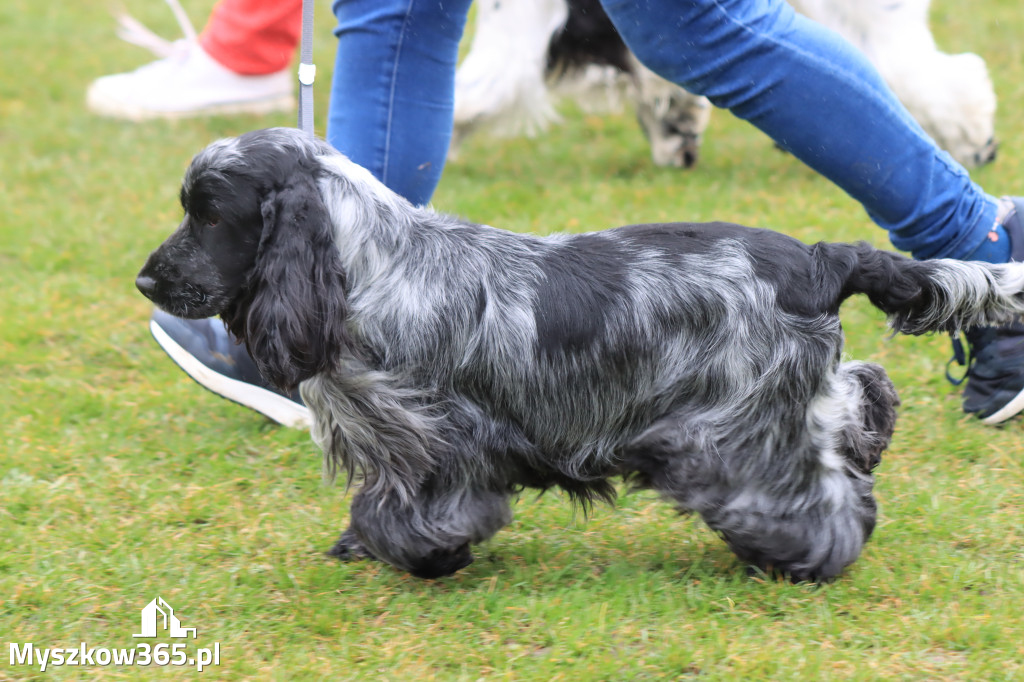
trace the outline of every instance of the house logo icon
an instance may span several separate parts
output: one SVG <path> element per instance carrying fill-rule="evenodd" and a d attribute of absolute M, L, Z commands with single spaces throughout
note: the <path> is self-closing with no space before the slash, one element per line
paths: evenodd
<path fill-rule="evenodd" d="M 178 618 L 174 615 L 173 608 L 164 600 L 158 596 L 143 608 L 141 612 L 141 633 L 132 635 L 136 638 L 143 638 L 156 637 L 158 629 L 162 623 L 162 629 L 168 632 L 170 637 L 187 637 L 190 632 L 192 637 L 196 638 L 197 628 L 183 628 Z"/>

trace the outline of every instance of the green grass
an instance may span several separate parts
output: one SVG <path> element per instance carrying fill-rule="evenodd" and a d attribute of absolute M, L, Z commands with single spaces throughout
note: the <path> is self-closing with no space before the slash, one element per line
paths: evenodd
<path fill-rule="evenodd" d="M 32 668 L 8 665 L 10 641 L 46 647 L 133 647 L 141 608 L 158 594 L 174 605 L 184 625 L 199 627 L 197 646 L 221 645 L 221 665 L 204 673 L 214 679 L 660 680 L 665 679 L 1021 679 L 1024 675 L 1024 422 L 988 429 L 961 414 L 958 395 L 942 378 L 949 344 L 943 337 L 888 339 L 881 315 L 858 299 L 843 308 L 850 357 L 884 363 L 904 399 L 896 436 L 878 472 L 880 524 L 862 556 L 837 582 L 819 588 L 754 578 L 698 520 L 678 517 L 650 495 L 631 495 L 583 520 L 560 495 L 523 496 L 512 525 L 477 550 L 478 561 L 452 578 L 425 583 L 375 563 L 339 564 L 321 555 L 345 522 L 350 497 L 320 482 L 319 455 L 306 434 L 281 428 L 197 388 L 162 355 L 145 330 L 151 306 L 133 289 L 134 275 L 146 256 L 177 224 L 179 179 L 191 155 L 214 138 L 272 124 L 292 125 L 291 116 L 130 125 L 98 119 L 83 110 L 84 89 L 92 78 L 142 63 L 140 50 L 117 43 L 105 4 L 7 1 L 0 8 L 0 205 L 0 425 L 0 678 L 30 676 Z M 854 202 L 726 113 L 716 112 L 698 169 L 689 172 L 652 168 L 641 133 L 628 115 L 595 117 L 568 110 L 565 123 L 536 141 L 473 139 L 447 171 L 434 205 L 474 220 L 521 231 L 589 230 L 642 221 L 722 219 L 775 228 L 806 240 L 887 240 Z M 934 28 L 947 51 L 975 50 L 987 59 L 1000 97 L 1000 159 L 974 175 L 991 193 L 1024 193 L 1024 19 L 1017 0 L 938 1 Z M 330 11 L 320 6 L 317 30 L 318 122 L 322 131 L 333 49 Z M 52 668 L 57 678 L 193 678 L 180 668 Z M 129 10 L 166 35 L 174 32 L 173 20 L 159 1 L 131 0 Z M 185 5 L 199 21 L 209 3 L 192 0 Z"/>

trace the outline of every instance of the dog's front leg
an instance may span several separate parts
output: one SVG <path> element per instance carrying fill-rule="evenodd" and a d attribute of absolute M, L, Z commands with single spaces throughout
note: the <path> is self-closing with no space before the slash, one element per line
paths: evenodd
<path fill-rule="evenodd" d="M 332 556 L 342 561 L 353 561 L 363 559 L 376 559 L 363 545 L 358 536 L 350 526 L 340 536 L 333 546 L 325 553 L 329 556 Z"/>
<path fill-rule="evenodd" d="M 377 558 L 418 577 L 431 579 L 450 575 L 473 562 L 470 545 L 487 539 L 512 519 L 507 494 L 480 489 L 466 488 L 451 490 L 428 484 L 419 489 L 413 499 L 402 499 L 398 496 L 361 491 L 353 498 L 350 527 L 328 553 L 344 560 L 366 557 Z"/>

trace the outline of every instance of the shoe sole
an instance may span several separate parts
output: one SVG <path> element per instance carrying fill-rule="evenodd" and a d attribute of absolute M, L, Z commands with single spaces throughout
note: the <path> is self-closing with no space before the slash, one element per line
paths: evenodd
<path fill-rule="evenodd" d="M 156 341 L 169 357 L 191 378 L 203 387 L 219 396 L 260 413 L 278 423 L 291 428 L 309 429 L 311 424 L 311 416 L 308 408 L 269 390 L 225 376 L 210 369 L 171 338 L 156 322 L 150 320 L 150 331 Z"/>
<path fill-rule="evenodd" d="M 1005 422 L 1019 413 L 1024 409 L 1024 389 L 1001 408 L 991 415 L 981 419 L 982 423 L 989 425 L 996 425 Z"/>
<path fill-rule="evenodd" d="M 161 111 L 132 106 L 89 92 L 87 98 L 87 108 L 97 115 L 136 122 L 151 120 L 177 120 L 207 116 L 249 114 L 267 114 L 295 110 L 295 98 L 290 95 L 250 101 L 231 102 L 177 111 Z"/>

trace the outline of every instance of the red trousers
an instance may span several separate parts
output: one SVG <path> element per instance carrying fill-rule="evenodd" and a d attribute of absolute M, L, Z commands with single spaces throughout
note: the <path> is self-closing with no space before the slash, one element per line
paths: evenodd
<path fill-rule="evenodd" d="M 264 75 L 283 70 L 289 66 L 301 37 L 302 0 L 220 0 L 213 9 L 207 24 L 199 38 L 202 48 L 219 63 L 237 73 L 245 75 Z"/>

